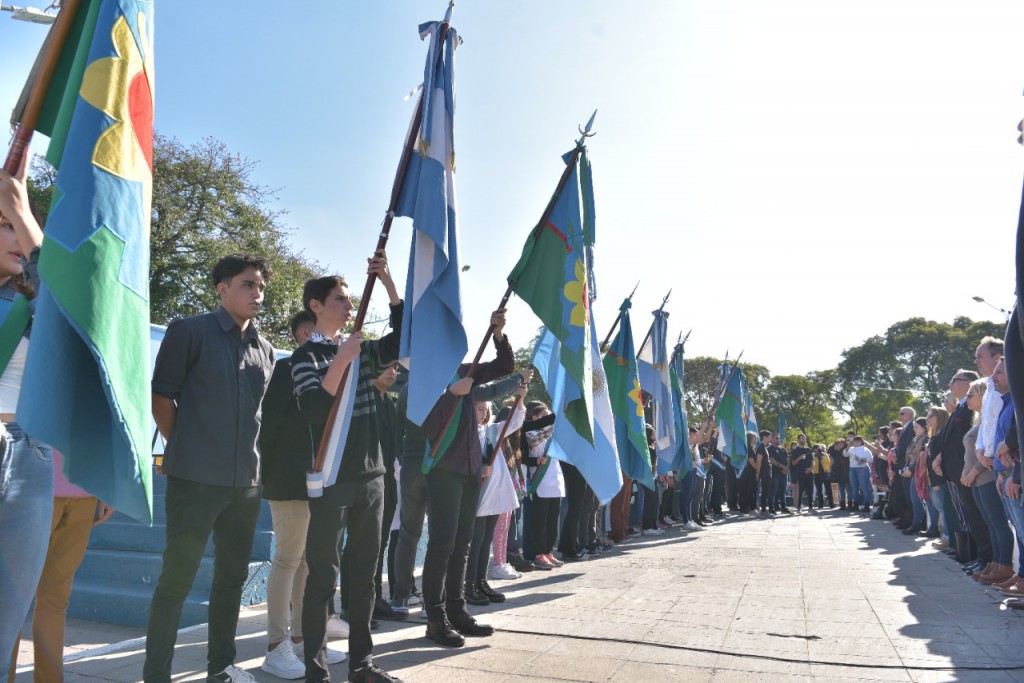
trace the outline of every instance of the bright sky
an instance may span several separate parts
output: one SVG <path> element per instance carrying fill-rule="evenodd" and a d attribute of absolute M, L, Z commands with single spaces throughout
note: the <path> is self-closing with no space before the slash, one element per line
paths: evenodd
<path fill-rule="evenodd" d="M 634 330 L 639 344 L 663 295 L 672 287 L 670 335 L 693 328 L 688 355 L 739 353 L 781 375 L 834 367 L 843 350 L 913 314 L 950 322 L 956 315 L 1002 320 L 1001 314 L 971 300 L 975 294 L 1007 309 L 1013 302 L 1013 241 L 1020 207 L 1023 151 L 1016 143 L 1016 124 L 1024 115 L 1024 2 L 890 2 L 607 0 L 459 1 L 453 23 L 465 40 L 457 55 L 456 155 L 461 247 L 469 270 L 463 281 L 471 350 L 476 348 L 530 229 L 536 224 L 561 172 L 560 158 L 594 108 L 599 110 L 591 147 L 597 200 L 597 325 L 603 337 L 621 301 L 641 281 L 634 302 Z M 257 180 L 276 189 L 297 246 L 362 287 L 361 273 L 385 212 L 405 130 L 415 102 L 402 99 L 421 79 L 426 47 L 416 36 L 419 22 L 442 18 L 446 3 L 435 0 L 330 3 L 173 1 L 156 6 L 156 128 L 187 143 L 212 135 L 243 156 L 259 161 Z M 0 16 L 0 110 L 10 111 L 46 29 Z M 515 347 L 527 344 L 539 323 L 523 303 L 513 302 L 508 331 Z M 404 282 L 411 225 L 396 220 L 389 251 L 398 285 Z"/>

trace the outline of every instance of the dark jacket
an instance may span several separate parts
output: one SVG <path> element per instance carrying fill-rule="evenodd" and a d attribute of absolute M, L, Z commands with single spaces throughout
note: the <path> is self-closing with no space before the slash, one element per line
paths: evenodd
<path fill-rule="evenodd" d="M 434 406 L 423 423 L 422 435 L 432 440 L 439 438 L 450 416 L 454 415 L 458 403 L 462 401 L 462 412 L 454 439 L 435 467 L 466 476 L 473 475 L 480 470 L 483 456 L 476 424 L 474 403 L 472 393 L 459 398 L 446 390 Z M 494 340 L 496 351 L 495 360 L 478 364 L 472 375 L 475 384 L 483 384 L 510 374 L 514 371 L 514 353 L 506 334 L 501 341 Z M 460 378 L 467 376 L 471 364 L 462 364 L 456 372 Z M 406 420 L 406 439 L 410 437 L 409 420 Z M 403 453 L 409 453 L 409 448 L 403 445 Z"/>
<path fill-rule="evenodd" d="M 960 402 L 939 435 L 939 447 L 942 457 L 942 468 L 945 480 L 959 484 L 964 466 L 965 447 L 962 439 L 971 428 L 974 415 L 973 411 L 967 407 L 966 402 Z"/>
<path fill-rule="evenodd" d="M 263 485 L 262 494 L 264 499 L 278 501 L 307 500 L 305 473 L 312 467 L 314 455 L 312 429 L 307 419 L 300 413 L 293 388 L 292 375 L 293 356 L 277 361 L 262 404 L 262 422 L 259 437 Z"/>
<path fill-rule="evenodd" d="M 894 454 L 896 470 L 902 470 L 906 465 L 906 454 L 908 449 L 914 440 L 913 420 L 904 425 L 899 441 L 897 443 Z M 961 466 L 962 464 L 962 454 L 961 456 Z"/>

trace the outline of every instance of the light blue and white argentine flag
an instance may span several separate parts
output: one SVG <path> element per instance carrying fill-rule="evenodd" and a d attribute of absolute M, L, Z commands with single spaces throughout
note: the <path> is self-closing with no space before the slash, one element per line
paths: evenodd
<path fill-rule="evenodd" d="M 413 227 L 402 330 L 400 356 L 403 364 L 410 369 L 407 417 L 418 424 L 422 423 L 458 368 L 468 349 L 462 314 L 454 165 L 453 124 L 455 86 L 454 79 L 454 52 L 461 40 L 451 27 L 442 43 L 439 33 L 443 23 L 431 22 L 420 26 L 420 36 L 430 40 L 425 69 L 421 106 L 410 125 L 418 127 L 418 153 L 413 153 L 402 184 L 396 215 L 412 217 Z M 450 6 L 445 21 L 450 19 Z"/>
<path fill-rule="evenodd" d="M 565 404 L 579 397 L 579 389 L 574 382 L 567 381 L 566 373 L 560 362 L 560 342 L 546 327 L 540 337 L 531 362 L 538 371 L 552 400 L 552 407 L 557 416 L 547 455 L 576 467 L 603 504 L 607 504 L 622 488 L 622 479 L 615 434 L 615 424 L 610 402 L 607 380 L 596 343 L 591 344 L 593 372 L 593 445 L 583 438 L 562 414 Z M 591 315 L 591 340 L 596 339 L 596 326 Z"/>
<path fill-rule="evenodd" d="M 676 457 L 675 410 L 673 403 L 667 346 L 667 319 L 669 314 L 662 310 L 655 310 L 650 337 L 638 355 L 638 378 L 643 389 L 652 395 L 655 408 L 654 424 L 657 442 L 656 447 L 659 474 L 670 472 Z"/>

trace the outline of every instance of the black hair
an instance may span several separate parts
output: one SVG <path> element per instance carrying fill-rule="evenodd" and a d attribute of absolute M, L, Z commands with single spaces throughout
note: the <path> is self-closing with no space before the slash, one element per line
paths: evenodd
<path fill-rule="evenodd" d="M 309 322 L 315 323 L 315 319 L 310 313 L 305 310 L 301 310 L 292 316 L 289 323 L 290 330 L 293 337 L 297 337 L 297 329 L 303 324 Z"/>
<path fill-rule="evenodd" d="M 228 282 L 235 276 L 250 268 L 255 268 L 262 276 L 265 281 L 269 281 L 272 275 L 272 268 L 268 261 L 261 257 L 249 254 L 237 253 L 222 257 L 215 265 L 211 274 L 212 283 L 215 287 L 222 282 Z"/>
<path fill-rule="evenodd" d="M 766 437 L 771 437 L 772 433 L 768 430 L 761 430 L 759 433 L 759 437 L 762 438 Z"/>
<path fill-rule="evenodd" d="M 316 317 L 315 314 L 310 306 L 310 302 L 314 300 L 324 303 L 332 290 L 340 286 L 348 286 L 347 281 L 343 277 L 335 275 L 320 277 L 307 280 L 304 286 L 302 298 L 304 309 L 315 321 Z"/>

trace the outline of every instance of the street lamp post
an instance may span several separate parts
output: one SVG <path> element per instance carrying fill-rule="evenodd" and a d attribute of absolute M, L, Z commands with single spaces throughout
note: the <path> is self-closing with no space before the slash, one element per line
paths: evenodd
<path fill-rule="evenodd" d="M 24 21 L 39 24 L 52 24 L 56 19 L 56 14 L 51 14 L 46 11 L 33 7 L 22 7 L 4 4 L 0 4 L 0 11 L 12 12 L 12 19 Z"/>
<path fill-rule="evenodd" d="M 1005 309 L 995 305 L 987 301 L 983 298 L 979 296 L 973 296 L 972 299 L 978 303 L 982 303 L 1000 312 L 1004 315 L 1005 321 L 1008 322 L 1010 317 L 1010 312 Z"/>

